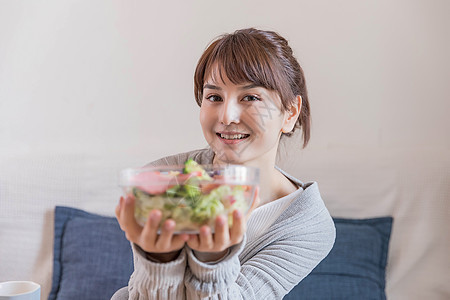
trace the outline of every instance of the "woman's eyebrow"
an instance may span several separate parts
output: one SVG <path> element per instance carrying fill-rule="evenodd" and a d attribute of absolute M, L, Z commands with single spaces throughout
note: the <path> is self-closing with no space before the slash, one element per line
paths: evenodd
<path fill-rule="evenodd" d="M 254 83 L 250 84 L 239 88 L 245 90 L 254 88 L 259 87 L 260 87 L 262 86 Z"/>
<path fill-rule="evenodd" d="M 240 87 L 239 88 L 239 89 L 246 90 L 251 89 L 257 87 L 261 87 L 261 85 L 255 84 L 254 83 Z M 210 84 L 205 84 L 203 88 L 206 89 L 206 88 L 209 89 L 218 90 L 222 90 L 222 88 L 221 87 Z"/>
<path fill-rule="evenodd" d="M 203 87 L 203 89 L 207 89 L 205 88 L 210 89 L 217 90 L 221 90 L 221 88 L 217 86 L 210 84 L 205 84 Z"/>

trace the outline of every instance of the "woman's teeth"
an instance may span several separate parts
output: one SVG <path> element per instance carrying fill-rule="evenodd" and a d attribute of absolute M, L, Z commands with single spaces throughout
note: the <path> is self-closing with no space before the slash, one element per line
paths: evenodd
<path fill-rule="evenodd" d="M 218 134 L 221 138 L 226 139 L 232 140 L 237 139 L 241 139 L 246 138 L 250 135 L 248 134 L 236 134 L 232 135 L 220 134 L 220 133 Z"/>

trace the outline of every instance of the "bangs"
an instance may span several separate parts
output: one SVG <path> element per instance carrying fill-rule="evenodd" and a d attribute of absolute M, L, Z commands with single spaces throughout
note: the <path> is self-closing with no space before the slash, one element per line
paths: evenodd
<path fill-rule="evenodd" d="M 203 86 L 206 79 L 211 78 L 216 82 L 220 81 L 224 82 L 225 76 L 234 84 L 252 83 L 270 90 L 274 90 L 278 92 L 281 98 L 286 100 L 294 96 L 290 88 L 288 80 L 284 68 L 280 65 L 279 60 L 276 56 L 276 50 L 269 44 L 263 40 L 258 39 L 254 36 L 241 33 L 242 34 L 226 35 L 212 43 L 206 50 L 197 67 L 195 79 L 197 101 L 200 105 L 203 92 Z"/>
<path fill-rule="evenodd" d="M 235 84 L 240 84 L 250 82 L 266 88 L 274 90 L 276 81 L 270 80 L 272 76 L 272 63 L 266 51 L 259 45 L 251 40 L 240 41 L 238 36 L 231 36 L 226 39 L 222 40 L 214 49 L 209 58 L 205 68 L 204 81 L 210 76 L 215 80 L 220 79 L 223 83 L 225 74 L 231 82 Z"/>

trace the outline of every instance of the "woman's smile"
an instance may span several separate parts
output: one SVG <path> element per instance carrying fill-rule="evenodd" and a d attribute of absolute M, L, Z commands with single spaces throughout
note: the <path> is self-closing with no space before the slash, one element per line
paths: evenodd
<path fill-rule="evenodd" d="M 237 144 L 246 141 L 250 136 L 250 134 L 248 134 L 237 132 L 217 132 L 216 134 L 221 141 L 226 144 Z"/>

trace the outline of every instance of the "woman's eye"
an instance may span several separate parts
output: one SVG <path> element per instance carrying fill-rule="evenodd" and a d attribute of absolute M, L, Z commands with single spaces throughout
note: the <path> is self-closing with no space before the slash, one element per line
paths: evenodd
<path fill-rule="evenodd" d="M 221 101 L 221 98 L 219 96 L 215 95 L 211 95 L 205 98 L 212 102 L 216 102 Z"/>
<path fill-rule="evenodd" d="M 258 101 L 262 100 L 258 97 L 253 95 L 248 95 L 244 97 L 243 100 L 246 101 Z"/>

